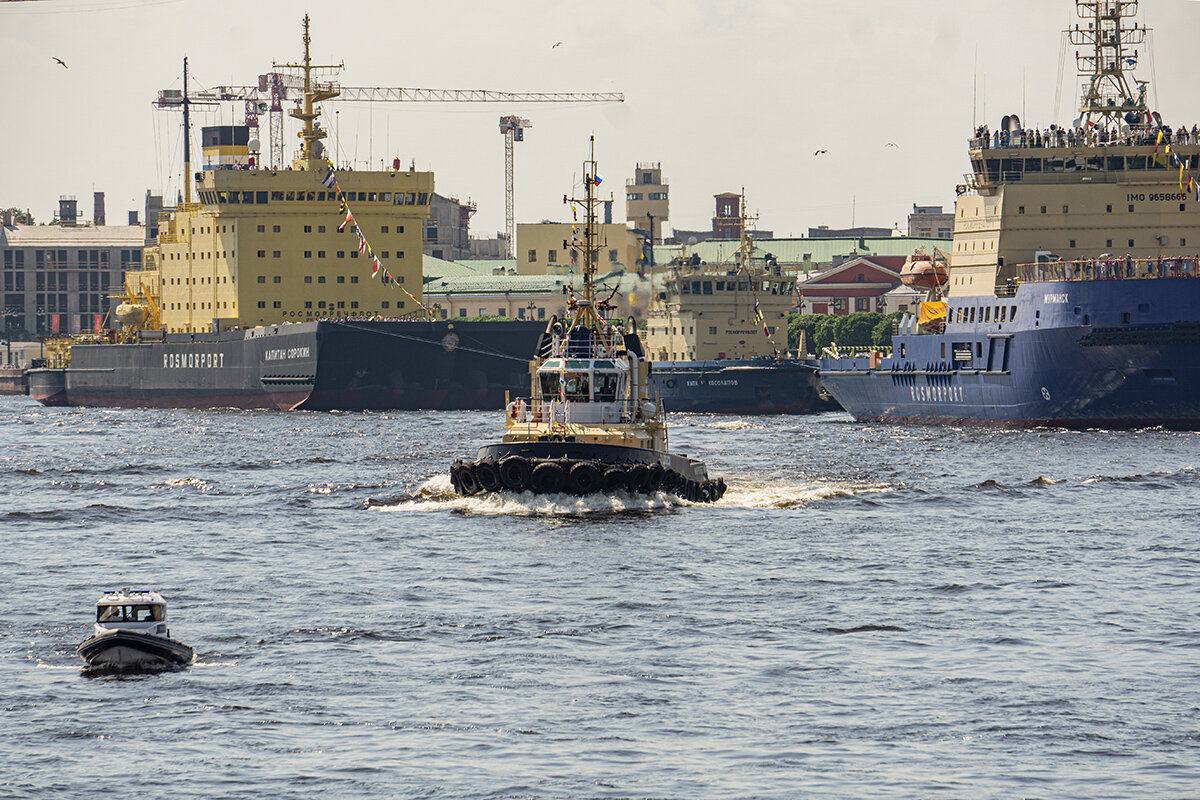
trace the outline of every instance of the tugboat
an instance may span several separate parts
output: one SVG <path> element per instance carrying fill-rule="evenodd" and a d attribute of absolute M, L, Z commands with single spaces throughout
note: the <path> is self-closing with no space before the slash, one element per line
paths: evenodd
<path fill-rule="evenodd" d="M 157 592 L 124 588 L 118 591 L 105 592 L 97 603 L 97 612 L 93 635 L 78 646 L 77 651 L 90 668 L 154 668 L 180 666 L 190 663 L 195 655 L 192 648 L 171 638 L 166 622 L 166 602 Z"/>
<path fill-rule="evenodd" d="M 704 463 L 667 450 L 667 431 L 662 404 L 648 395 L 649 364 L 632 316 L 621 326 L 604 319 L 613 306 L 595 296 L 594 275 L 601 245 L 596 221 L 599 202 L 595 190 L 600 181 L 595 162 L 593 138 L 591 156 L 584 166 L 585 197 L 581 200 L 564 196 L 564 203 L 584 211 L 583 237 L 569 244 L 582 254 L 582 286 L 578 294 L 569 290 L 569 320 L 550 319 L 530 363 L 531 395 L 506 403 L 506 430 L 500 442 L 481 446 L 476 462 L 453 461 L 450 478 L 457 494 L 466 496 L 503 490 L 541 494 L 568 492 L 578 495 L 623 491 L 634 493 L 665 491 L 692 502 L 716 502 L 727 489 L 723 479 L 710 480 Z"/>

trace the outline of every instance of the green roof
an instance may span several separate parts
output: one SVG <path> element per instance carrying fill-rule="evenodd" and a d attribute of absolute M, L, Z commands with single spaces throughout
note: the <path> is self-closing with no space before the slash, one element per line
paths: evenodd
<path fill-rule="evenodd" d="M 934 246 L 947 251 L 952 244 L 946 239 L 898 237 L 872 238 L 853 237 L 830 239 L 796 238 L 778 239 L 755 239 L 753 256 L 760 259 L 767 253 L 773 254 L 781 266 L 808 264 L 816 265 L 831 264 L 836 256 L 908 256 L 920 247 L 931 253 Z M 734 263 L 741 243 L 735 240 L 711 240 L 687 246 L 688 255 L 696 254 L 707 264 Z M 654 247 L 656 264 L 666 264 L 683 252 L 683 245 L 664 245 Z"/>
<path fill-rule="evenodd" d="M 466 277 L 491 274 L 490 269 L 486 272 L 462 262 L 454 262 L 441 259 L 428 255 L 423 255 L 423 276 L 425 281 L 446 277 Z"/>

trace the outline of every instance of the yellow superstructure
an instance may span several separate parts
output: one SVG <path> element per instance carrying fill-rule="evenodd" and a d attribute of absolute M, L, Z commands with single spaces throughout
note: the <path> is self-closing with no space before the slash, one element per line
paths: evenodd
<path fill-rule="evenodd" d="M 161 326 L 169 332 L 208 331 L 328 318 L 398 317 L 422 312 L 402 288 L 418 299 L 422 297 L 422 221 L 428 216 L 434 188 L 434 173 L 398 169 L 387 171 L 336 171 L 337 181 L 354 220 L 346 225 L 335 191 L 321 182 L 329 172 L 321 141 L 326 134 L 317 123 L 320 101 L 337 95 L 337 86 L 312 82 L 307 17 L 305 19 L 305 62 L 296 66 L 304 71 L 303 105 L 291 113 L 304 123 L 299 153 L 289 169 L 264 169 L 238 164 L 219 164 L 194 175 L 197 202 L 186 201 L 160 217 L 159 242 L 146 250 L 142 270 L 128 274 L 129 286 L 145 286 L 161 310 Z M 355 227 L 364 235 L 382 268 L 374 279 L 372 261 L 362 253 Z M 382 280 L 383 269 L 394 279 L 390 286 Z M 189 197 L 194 176 L 188 176 Z"/>

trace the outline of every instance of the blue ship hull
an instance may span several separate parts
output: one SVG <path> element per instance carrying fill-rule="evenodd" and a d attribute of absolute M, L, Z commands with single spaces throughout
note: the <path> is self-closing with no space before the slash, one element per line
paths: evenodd
<path fill-rule="evenodd" d="M 821 359 L 821 383 L 857 420 L 964 425 L 1093 427 L 1120 428 L 1155 426 L 1200 428 L 1200 279 L 1178 278 L 1030 282 L 1021 284 L 1011 299 L 990 296 L 949 298 L 950 321 L 943 334 L 911 334 L 894 336 L 892 357 L 873 360 L 867 357 Z M 959 308 L 974 309 L 977 321 L 987 308 L 989 322 L 956 323 Z"/>
<path fill-rule="evenodd" d="M 806 413 L 837 408 L 829 400 L 823 399 L 815 366 L 796 360 L 744 359 L 715 361 L 670 361 L 653 363 L 649 381 L 649 394 L 661 398 L 667 412 L 753 414 L 787 414 Z"/>

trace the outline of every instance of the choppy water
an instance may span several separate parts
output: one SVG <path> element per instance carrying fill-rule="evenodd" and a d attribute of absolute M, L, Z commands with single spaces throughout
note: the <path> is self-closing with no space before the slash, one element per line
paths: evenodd
<path fill-rule="evenodd" d="M 842 414 L 773 418 L 678 417 L 672 430 L 672 448 L 703 458 L 732 488 L 715 508 L 657 499 L 455 499 L 443 474 L 453 455 L 468 454 L 499 427 L 499 413 L 296 414 L 43 409 L 22 398 L 0 398 L 0 569 L 6 594 L 0 612 L 0 797 L 409 798 L 793 798 L 1103 798 L 1200 797 L 1200 434 L 1165 432 L 983 431 L 861 426 Z M 72 648 L 86 636 L 100 589 L 155 587 L 169 599 L 172 632 L 199 653 L 192 668 L 157 675 L 87 677 Z"/>

